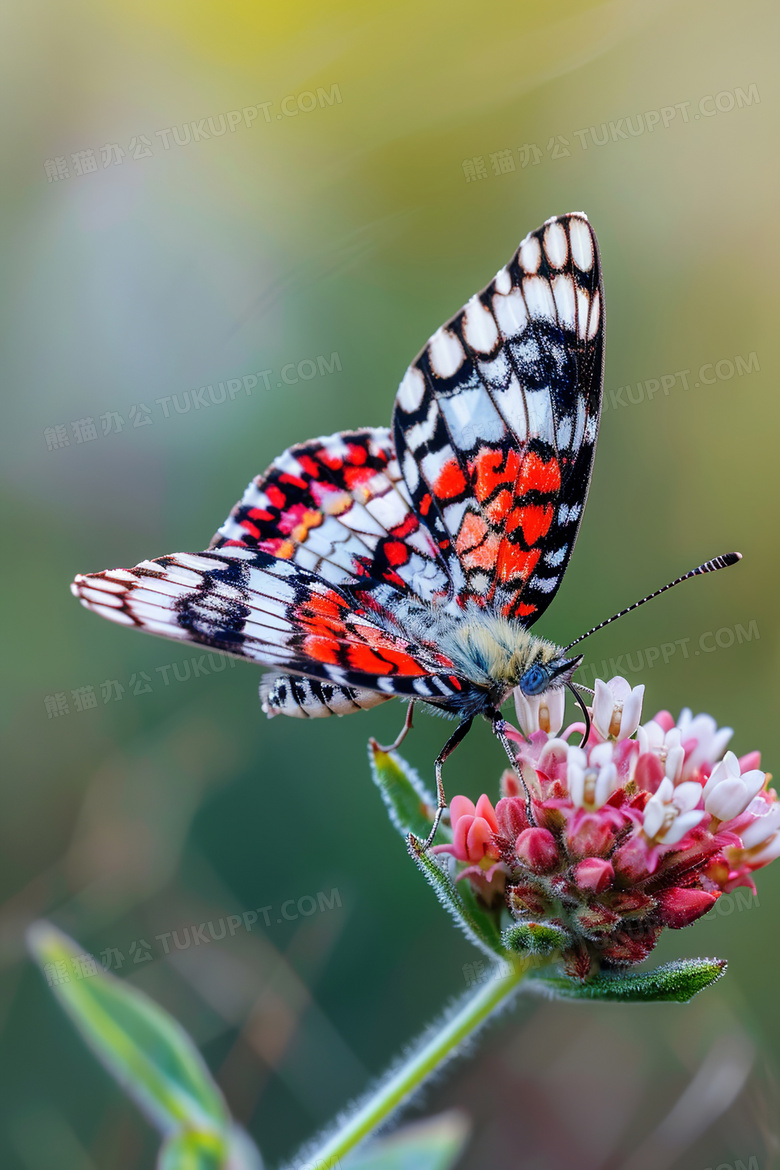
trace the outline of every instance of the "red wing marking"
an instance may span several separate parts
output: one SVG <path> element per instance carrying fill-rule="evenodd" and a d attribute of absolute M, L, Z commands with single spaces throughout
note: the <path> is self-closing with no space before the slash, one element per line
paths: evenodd
<path fill-rule="evenodd" d="M 547 535 L 553 520 L 554 510 L 552 503 L 544 506 L 540 505 L 528 505 L 518 508 L 513 514 L 511 519 L 520 525 L 525 543 L 532 548 L 543 537 Z M 513 530 L 516 524 L 507 522 L 507 533 Z"/>
<path fill-rule="evenodd" d="M 450 460 L 444 467 L 436 480 L 435 491 L 438 498 L 444 500 L 456 498 L 466 490 L 466 482 L 463 472 L 455 460 Z"/>
<path fill-rule="evenodd" d="M 542 494 L 553 494 L 559 492 L 561 485 L 560 466 L 555 458 L 545 461 L 532 450 L 524 459 L 516 483 L 516 494 L 520 497 L 531 491 L 536 491 Z"/>

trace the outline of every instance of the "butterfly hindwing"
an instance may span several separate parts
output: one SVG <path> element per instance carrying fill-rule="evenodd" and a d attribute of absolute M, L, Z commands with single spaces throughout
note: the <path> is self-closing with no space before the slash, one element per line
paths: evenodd
<path fill-rule="evenodd" d="M 289 448 L 271 464 L 265 473 L 256 477 L 212 540 L 211 548 L 240 544 L 259 549 L 303 567 L 336 584 L 383 582 L 401 591 L 409 590 L 426 600 L 448 589 L 446 566 L 429 533 L 413 512 L 407 489 L 398 467 L 388 429 L 369 428 L 315 439 Z"/>
<path fill-rule="evenodd" d="M 433 646 L 414 644 L 382 627 L 350 592 L 297 565 L 259 549 L 228 547 L 196 554 L 178 553 L 141 563 L 130 570 L 119 569 L 78 576 L 71 588 L 82 604 L 111 620 L 170 638 L 202 644 L 292 674 L 330 682 L 339 687 L 367 689 L 389 697 L 398 695 L 439 700 L 461 690 L 461 684 L 450 673 L 454 665 Z"/>
<path fill-rule="evenodd" d="M 396 399 L 393 430 L 397 458 L 414 506 L 448 563 L 459 605 L 472 601 L 531 626 L 548 606 L 561 581 L 575 541 L 588 490 L 599 423 L 603 372 L 603 295 L 596 238 L 584 214 L 575 213 L 551 220 L 525 239 L 508 265 L 447 324 L 436 332 L 404 376 Z"/>

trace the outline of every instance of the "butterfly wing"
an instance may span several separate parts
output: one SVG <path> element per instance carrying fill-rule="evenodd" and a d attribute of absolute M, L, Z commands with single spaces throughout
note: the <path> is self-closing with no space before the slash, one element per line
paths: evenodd
<path fill-rule="evenodd" d="M 341 687 L 367 689 L 389 697 L 404 696 L 440 701 L 463 690 L 451 662 L 434 648 L 415 644 L 384 629 L 349 591 L 287 560 L 255 548 L 227 547 L 197 554 L 179 553 L 140 563 L 131 570 L 117 569 L 77 577 L 71 588 L 82 604 L 110 620 L 169 638 L 197 643 L 292 674 L 329 682 Z"/>
<path fill-rule="evenodd" d="M 413 504 L 447 563 L 456 590 L 450 605 L 474 602 L 530 626 L 547 608 L 559 585 L 573 548 L 587 496 L 599 424 L 604 360 L 603 294 L 597 240 L 584 214 L 576 213 L 552 219 L 525 239 L 508 265 L 450 321 L 435 333 L 403 378 L 396 400 L 392 429 L 398 461 Z"/>

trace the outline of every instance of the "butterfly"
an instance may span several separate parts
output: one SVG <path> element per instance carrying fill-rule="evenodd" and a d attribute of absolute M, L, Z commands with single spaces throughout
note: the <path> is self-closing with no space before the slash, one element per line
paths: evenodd
<path fill-rule="evenodd" d="M 77 575 L 71 589 L 85 606 L 110 620 L 161 636 L 212 647 L 271 668 L 259 686 L 263 709 L 269 716 L 319 717 L 344 714 L 400 697 L 409 703 L 404 737 L 417 701 L 460 722 L 435 761 L 438 802 L 436 827 L 445 804 L 441 765 L 480 714 L 486 716 L 509 752 L 499 708 L 516 686 L 531 697 L 571 683 L 581 656 L 529 632 L 556 595 L 574 547 L 590 484 L 601 407 L 604 360 L 604 302 L 598 241 L 584 212 L 550 218 L 522 241 L 509 263 L 428 341 L 399 384 L 390 428 L 370 428 L 321 437 L 289 448 L 252 482 L 204 552 L 171 554 L 124 569 Z"/>

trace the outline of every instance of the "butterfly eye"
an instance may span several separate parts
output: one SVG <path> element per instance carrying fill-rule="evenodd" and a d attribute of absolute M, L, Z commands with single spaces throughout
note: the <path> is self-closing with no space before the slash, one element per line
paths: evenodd
<path fill-rule="evenodd" d="M 525 695 L 534 696 L 541 694 L 548 687 L 549 683 L 547 672 L 540 665 L 534 665 L 527 670 L 522 676 L 519 683 L 520 689 Z"/>

